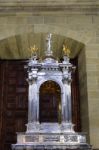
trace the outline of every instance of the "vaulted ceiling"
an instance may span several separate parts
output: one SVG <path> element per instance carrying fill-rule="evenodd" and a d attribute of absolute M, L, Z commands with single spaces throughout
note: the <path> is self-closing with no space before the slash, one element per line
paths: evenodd
<path fill-rule="evenodd" d="M 0 58 L 3 59 L 25 59 L 29 58 L 31 54 L 29 48 L 35 44 L 38 49 L 38 56 L 39 58 L 43 58 L 44 56 L 44 52 L 46 48 L 46 38 L 47 34 L 43 33 L 37 33 L 35 34 L 31 32 L 32 33 L 27 33 L 13 36 L 6 39 L 4 39 L 0 41 Z M 70 38 L 59 35 L 53 34 L 52 37 L 52 47 L 53 53 L 56 58 L 61 58 L 63 53 L 62 52 L 62 47 L 64 42 L 66 44 L 71 51 L 71 56 L 69 57 L 74 58 L 78 54 L 81 49 L 83 49 L 84 46 L 85 45 L 75 40 L 71 39 Z"/>

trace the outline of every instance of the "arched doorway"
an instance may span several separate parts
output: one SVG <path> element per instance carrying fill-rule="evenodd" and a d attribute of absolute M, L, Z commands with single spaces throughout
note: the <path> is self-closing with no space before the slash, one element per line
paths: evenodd
<path fill-rule="evenodd" d="M 57 123 L 61 122 L 61 91 L 60 87 L 56 82 L 49 80 L 45 82 L 41 85 L 40 89 L 39 100 L 39 117 L 40 123 L 45 122 L 59 122 Z"/>

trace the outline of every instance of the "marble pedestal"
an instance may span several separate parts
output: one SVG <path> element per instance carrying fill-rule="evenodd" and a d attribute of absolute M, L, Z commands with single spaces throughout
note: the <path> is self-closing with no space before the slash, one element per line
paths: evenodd
<path fill-rule="evenodd" d="M 72 149 L 76 150 L 79 149 L 86 150 L 90 150 L 92 149 L 91 146 L 86 143 L 86 138 L 85 134 L 81 133 L 78 133 L 74 132 L 73 127 L 72 129 L 72 124 L 66 124 L 64 125 L 56 123 L 44 123 L 39 125 L 39 129 L 37 126 L 37 130 L 35 127 L 35 131 L 27 130 L 27 132 L 23 133 L 17 133 L 17 144 L 12 144 L 12 150 L 35 150 L 33 149 L 42 150 L 49 150 L 56 149 L 54 150 L 60 149 L 58 150 Z M 65 129 L 64 127 L 65 125 Z"/>

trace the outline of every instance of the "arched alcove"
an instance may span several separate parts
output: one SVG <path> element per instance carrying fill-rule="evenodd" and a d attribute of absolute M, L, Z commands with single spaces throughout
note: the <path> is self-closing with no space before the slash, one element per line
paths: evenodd
<path fill-rule="evenodd" d="M 41 85 L 39 93 L 40 93 L 39 96 L 39 119 L 41 123 L 44 122 L 56 122 L 60 123 L 61 119 L 61 91 L 60 87 L 55 81 L 49 80 L 45 82 Z"/>
<path fill-rule="evenodd" d="M 78 57 L 78 64 L 76 67 L 78 68 L 79 84 L 80 96 L 79 94 L 80 100 L 79 98 L 80 104 L 80 109 L 79 114 L 81 119 L 81 123 L 82 131 L 84 131 L 88 133 L 89 127 L 88 120 L 89 122 L 88 111 L 87 86 L 86 66 L 85 47 L 86 46 L 82 43 L 71 38 L 66 37 L 61 35 L 55 35 L 54 33 L 53 38 L 53 42 L 52 44 L 54 56 L 59 59 L 62 57 L 62 46 L 64 42 L 71 50 L 71 56 L 69 57 L 73 58 Z M 45 35 L 47 34 L 40 34 L 42 33 L 35 34 L 31 32 L 31 33 L 13 36 L 6 39 L 0 41 L 0 45 L 2 49 L 0 52 L 0 57 L 3 59 L 25 59 L 29 58 L 30 54 L 30 53 L 28 50 L 29 46 L 33 46 L 35 44 L 39 49 L 38 54 L 42 56 L 43 58 L 44 53 L 43 53 L 45 49 L 44 50 Z M 78 106 L 77 102 L 74 109 L 77 110 Z M 24 37 L 27 37 L 28 41 L 27 44 Z M 75 113 L 73 113 L 73 116 L 77 116 L 78 111 L 75 115 Z M 74 83 L 77 84 L 78 84 L 78 82 Z M 78 132 L 78 128 L 77 126 L 77 130 Z M 75 88 L 74 91 L 75 93 Z M 74 123 L 76 122 L 75 120 Z"/>

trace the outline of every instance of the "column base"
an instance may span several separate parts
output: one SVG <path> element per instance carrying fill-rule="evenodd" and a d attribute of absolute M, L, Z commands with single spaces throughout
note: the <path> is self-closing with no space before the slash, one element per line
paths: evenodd
<path fill-rule="evenodd" d="M 74 124 L 73 124 L 70 122 L 71 123 L 67 122 L 67 123 L 63 122 L 61 125 L 61 131 L 64 133 L 68 133 L 69 132 L 74 133 L 75 132 L 74 129 Z"/>
<path fill-rule="evenodd" d="M 39 122 L 28 122 L 30 123 L 26 124 L 27 128 L 26 133 L 30 133 L 39 132 L 40 126 Z"/>
<path fill-rule="evenodd" d="M 66 133 L 71 132 L 69 133 L 74 133 L 75 132 L 74 129 L 74 124 L 67 122 L 68 123 L 63 122 L 62 124 L 54 123 L 41 123 L 41 124 L 38 122 L 31 122 L 26 125 L 27 127 L 26 133 L 35 133 L 35 132 L 39 133 L 37 132 L 50 133 L 48 132 L 53 133 L 64 133 L 65 132 Z"/>

